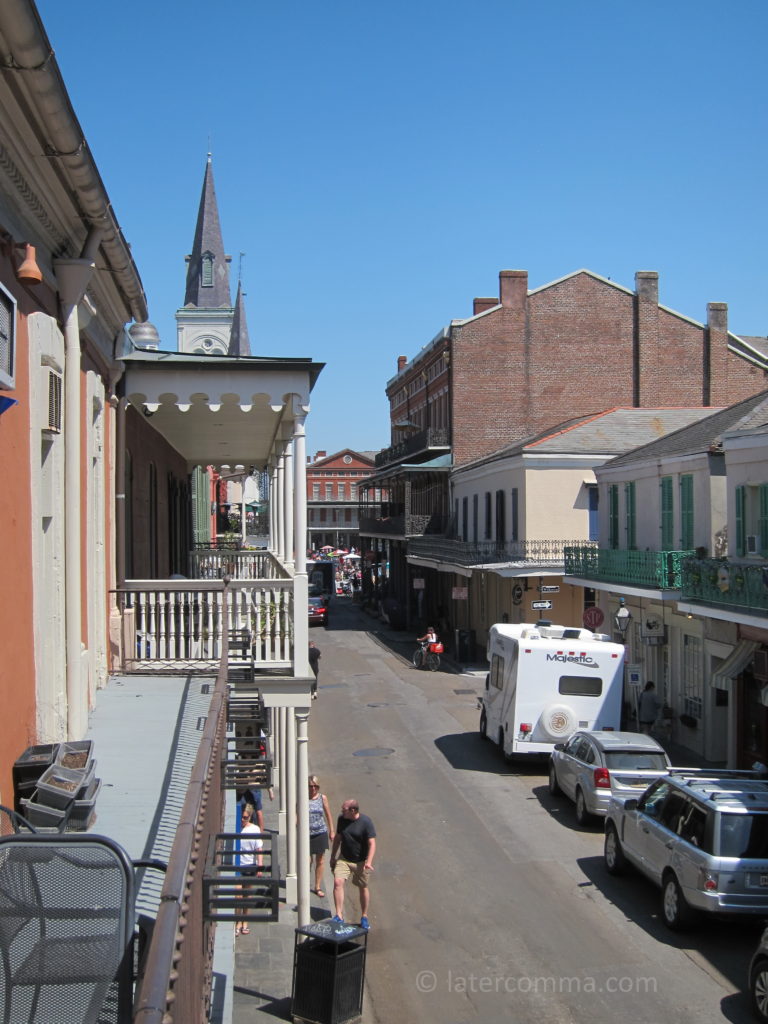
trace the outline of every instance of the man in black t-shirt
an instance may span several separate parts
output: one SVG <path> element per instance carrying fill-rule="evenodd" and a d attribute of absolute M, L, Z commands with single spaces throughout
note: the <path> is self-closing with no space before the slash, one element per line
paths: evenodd
<path fill-rule="evenodd" d="M 345 888 L 348 877 L 359 890 L 361 913 L 360 927 L 369 930 L 368 911 L 370 898 L 369 889 L 370 874 L 373 870 L 373 860 L 376 850 L 376 830 L 369 816 L 360 814 L 357 800 L 344 800 L 338 821 L 331 854 L 330 863 L 334 876 L 334 901 L 336 912 L 334 920 L 343 921 Z"/>

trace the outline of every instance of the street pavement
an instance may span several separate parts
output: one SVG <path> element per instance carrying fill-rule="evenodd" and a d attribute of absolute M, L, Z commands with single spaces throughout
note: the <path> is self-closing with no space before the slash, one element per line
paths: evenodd
<path fill-rule="evenodd" d="M 485 672 L 418 671 L 409 664 L 415 639 L 392 631 L 347 601 L 337 599 L 329 629 L 311 631 L 322 652 L 319 696 L 310 718 L 310 771 L 318 775 L 335 815 L 344 799 L 355 798 L 377 826 L 378 848 L 372 888 L 364 1024 L 543 1022 L 557 1024 L 612 1024 L 624 1016 L 635 1024 L 744 1024 L 751 1020 L 744 988 L 748 960 L 760 934 L 760 921 L 704 922 L 690 934 L 673 935 L 660 922 L 658 890 L 638 876 L 611 879 L 602 868 L 602 825 L 578 828 L 571 805 L 548 794 L 545 763 L 506 765 L 495 746 L 479 738 L 477 702 Z M 285 909 L 278 924 L 251 927 L 251 935 L 237 940 L 233 1020 L 239 1024 L 289 1018 L 295 914 Z M 313 898 L 313 916 L 332 913 L 330 901 Z M 352 898 L 345 915 L 357 921 L 359 911 Z"/>

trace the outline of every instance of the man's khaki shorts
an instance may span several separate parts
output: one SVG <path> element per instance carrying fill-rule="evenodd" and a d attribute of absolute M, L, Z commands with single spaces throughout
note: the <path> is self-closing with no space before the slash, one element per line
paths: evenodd
<path fill-rule="evenodd" d="M 364 862 L 357 863 L 338 859 L 333 870 L 334 878 L 338 878 L 344 880 L 350 879 L 352 884 L 360 888 L 367 888 L 369 883 L 370 871 L 365 869 Z"/>

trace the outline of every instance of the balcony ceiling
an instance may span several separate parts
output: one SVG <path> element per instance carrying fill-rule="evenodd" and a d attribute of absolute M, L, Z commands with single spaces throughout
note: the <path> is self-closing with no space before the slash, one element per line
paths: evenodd
<path fill-rule="evenodd" d="M 148 418 L 152 426 L 185 458 L 190 469 L 195 465 L 265 467 L 272 454 L 281 454 L 283 441 L 290 439 L 295 421 L 309 411 L 310 393 L 323 366 L 308 359 L 236 358 L 143 350 L 124 357 L 125 375 L 122 382 L 124 399 Z"/>

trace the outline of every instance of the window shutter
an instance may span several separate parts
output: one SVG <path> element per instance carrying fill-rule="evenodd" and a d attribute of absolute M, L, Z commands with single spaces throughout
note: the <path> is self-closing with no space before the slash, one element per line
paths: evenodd
<path fill-rule="evenodd" d="M 625 484 L 625 502 L 626 530 L 627 550 L 636 549 L 636 518 L 635 495 L 635 483 L 633 481 Z"/>
<path fill-rule="evenodd" d="M 760 554 L 764 556 L 768 548 L 768 484 L 762 484 L 759 489 L 760 498 L 758 528 L 758 532 L 760 539 Z"/>
<path fill-rule="evenodd" d="M 674 516 L 673 493 L 673 482 L 672 477 L 663 477 L 660 482 L 661 490 L 661 550 L 666 551 L 674 549 Z"/>
<path fill-rule="evenodd" d="M 735 490 L 736 537 L 736 556 L 744 556 L 746 547 L 745 532 L 745 488 L 742 486 L 737 486 Z"/>
<path fill-rule="evenodd" d="M 681 550 L 692 550 L 694 543 L 694 519 L 693 496 L 693 478 L 691 474 L 685 474 L 680 477 L 680 504 L 681 526 Z"/>
<path fill-rule="evenodd" d="M 611 549 L 617 549 L 619 545 L 618 540 L 619 529 L 618 520 L 618 485 L 611 485 L 609 488 L 609 545 Z"/>

